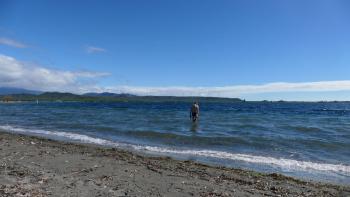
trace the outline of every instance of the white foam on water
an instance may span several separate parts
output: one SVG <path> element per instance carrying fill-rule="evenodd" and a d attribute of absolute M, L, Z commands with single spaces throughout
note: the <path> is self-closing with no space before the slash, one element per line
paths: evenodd
<path fill-rule="evenodd" d="M 73 133 L 65 132 L 49 131 L 45 130 L 31 129 L 25 129 L 16 127 L 12 127 L 12 126 L 7 125 L 5 126 L 0 126 L 0 129 L 5 131 L 9 131 L 17 133 L 21 133 L 26 134 L 24 133 L 35 134 L 50 136 L 57 137 L 62 137 L 67 139 L 81 142 L 86 143 L 96 144 L 103 145 L 119 146 L 120 145 L 114 142 L 98 138 L 90 137 L 90 136 Z"/>
<path fill-rule="evenodd" d="M 188 156 L 209 157 L 213 158 L 240 161 L 258 164 L 268 165 L 278 167 L 285 169 L 295 170 L 300 171 L 310 171 L 308 170 L 332 172 L 343 174 L 350 177 L 350 166 L 341 164 L 314 163 L 314 162 L 294 160 L 290 159 L 269 157 L 244 154 L 238 154 L 221 151 L 205 150 L 185 150 L 166 148 L 153 146 L 131 145 L 123 143 L 120 143 L 98 138 L 91 137 L 86 135 L 79 134 L 66 132 L 61 132 L 41 130 L 31 129 L 25 129 L 16 127 L 8 126 L 10 125 L 2 126 L 0 124 L 0 129 L 9 132 L 34 134 L 51 136 L 54 137 L 62 137 L 67 139 L 81 142 L 86 143 L 102 145 L 116 147 L 129 147 L 137 151 L 145 151 L 154 153 L 167 154 L 183 155 Z"/>
<path fill-rule="evenodd" d="M 263 164 L 268 165 L 272 165 L 284 168 L 285 169 L 302 170 L 306 171 L 306 170 L 329 171 L 344 173 L 350 176 L 350 166 L 339 164 L 316 163 L 312 162 L 304 161 L 300 161 L 289 159 L 269 157 L 263 156 L 259 156 L 244 154 L 237 154 L 220 151 L 206 150 L 179 150 L 162 148 L 156 147 L 147 146 L 143 149 L 154 152 L 174 154 L 188 155 L 217 158 L 220 159 L 225 159 L 242 161 L 252 163 Z"/>

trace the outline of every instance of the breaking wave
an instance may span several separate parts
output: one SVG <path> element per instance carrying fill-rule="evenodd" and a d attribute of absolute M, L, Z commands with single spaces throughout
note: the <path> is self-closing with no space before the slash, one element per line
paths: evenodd
<path fill-rule="evenodd" d="M 251 155 L 247 154 L 231 153 L 223 151 L 187 149 L 178 149 L 168 148 L 153 146 L 129 144 L 125 143 L 117 142 L 99 138 L 92 137 L 87 135 L 80 134 L 67 132 L 52 131 L 33 129 L 27 129 L 5 125 L 0 126 L 0 130 L 7 132 L 11 132 L 16 133 L 37 135 L 47 137 L 58 138 L 62 138 L 66 140 L 75 141 L 85 143 L 95 144 L 112 147 L 129 148 L 137 151 L 141 151 L 159 154 L 182 155 L 187 156 L 208 157 L 217 159 L 221 159 L 237 161 L 241 161 L 251 163 L 266 165 L 287 169 L 301 171 L 308 171 L 310 170 L 327 172 L 333 172 L 344 175 L 349 176 L 350 174 L 350 166 L 341 164 L 316 163 L 308 161 L 301 161 L 289 159 L 264 156 Z"/>

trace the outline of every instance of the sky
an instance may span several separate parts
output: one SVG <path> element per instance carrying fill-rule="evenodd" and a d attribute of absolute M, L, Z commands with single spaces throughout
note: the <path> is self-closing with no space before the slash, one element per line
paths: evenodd
<path fill-rule="evenodd" d="M 77 93 L 100 92 L 130 93 L 140 95 L 200 96 L 237 97 L 248 100 L 302 100 L 307 101 L 330 100 L 350 100 L 350 1 L 344 0 L 205 0 L 157 0 L 71 1 L 36 0 L 30 1 L 0 0 L 0 87 L 17 87 L 35 90 L 70 92 Z"/>

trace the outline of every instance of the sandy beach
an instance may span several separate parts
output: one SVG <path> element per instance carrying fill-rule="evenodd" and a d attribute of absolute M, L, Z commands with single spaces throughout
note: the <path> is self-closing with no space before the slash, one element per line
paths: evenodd
<path fill-rule="evenodd" d="M 277 174 L 265 174 L 244 170 L 209 166 L 190 161 L 179 161 L 165 157 L 150 157 L 112 148 L 107 148 L 86 144 L 78 144 L 68 143 L 35 137 L 0 132 L 0 196 L 350 196 L 350 187 L 330 184 L 303 181 Z"/>

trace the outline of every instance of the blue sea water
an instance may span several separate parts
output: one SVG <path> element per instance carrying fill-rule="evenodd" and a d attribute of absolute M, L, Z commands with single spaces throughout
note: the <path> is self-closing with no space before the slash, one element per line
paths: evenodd
<path fill-rule="evenodd" d="M 270 173 L 275 172 L 299 178 L 350 185 L 350 103 L 343 102 L 333 103 L 238 102 L 234 103 L 200 103 L 200 118 L 198 123 L 192 123 L 189 118 L 190 103 L 114 103 L 44 102 L 39 104 L 33 103 L 22 103 L 0 104 L 0 130 L 11 132 L 42 136 L 62 140 L 92 143 L 123 148 L 148 154 L 169 156 L 181 159 L 189 159 L 210 164 L 261 171 Z"/>

